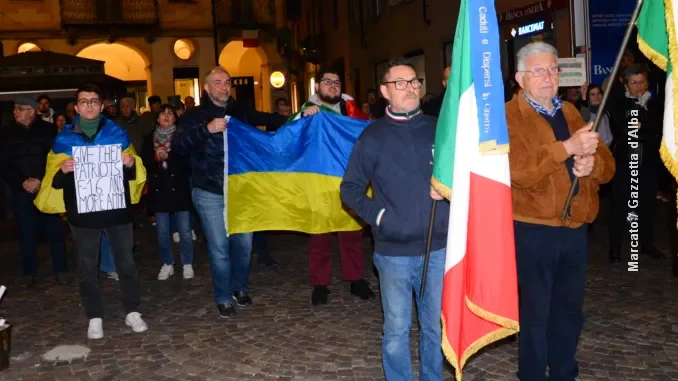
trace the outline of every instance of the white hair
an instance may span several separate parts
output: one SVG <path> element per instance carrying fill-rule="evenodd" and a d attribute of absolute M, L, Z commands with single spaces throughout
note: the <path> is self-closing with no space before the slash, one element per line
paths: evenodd
<path fill-rule="evenodd" d="M 549 44 L 544 42 L 532 42 L 522 47 L 517 53 L 516 57 L 517 67 L 517 71 L 526 71 L 525 58 L 536 54 L 549 54 L 553 55 L 558 59 L 558 54 L 556 48 Z"/>
<path fill-rule="evenodd" d="M 136 107 L 136 103 L 134 99 L 130 97 L 124 97 L 120 100 L 120 104 L 130 104 L 132 108 L 134 108 Z"/>

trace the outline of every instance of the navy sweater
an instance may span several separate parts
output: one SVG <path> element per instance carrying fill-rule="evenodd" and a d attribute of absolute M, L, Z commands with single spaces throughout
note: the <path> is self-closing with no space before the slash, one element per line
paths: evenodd
<path fill-rule="evenodd" d="M 425 251 L 431 209 L 433 201 L 430 197 L 430 182 L 432 174 L 433 147 L 435 136 L 436 118 L 419 113 L 401 120 L 397 120 L 388 115 L 371 123 L 360 136 L 353 149 L 341 187 L 341 194 L 343 202 L 356 212 L 362 219 L 372 226 L 376 253 L 387 256 L 410 256 L 423 255 Z M 431 251 L 446 247 L 449 212 L 449 201 L 438 202 L 432 238 Z M 374 198 L 369 198 L 365 193 L 369 182 L 372 186 Z M 377 227 L 377 219 L 383 208 L 384 212 Z"/>
<path fill-rule="evenodd" d="M 548 115 L 540 114 L 549 124 L 552 128 L 554 133 L 555 139 L 558 141 L 564 141 L 568 140 L 571 136 L 566 119 L 561 109 L 559 109 L 552 118 Z M 571 181 L 574 181 L 575 176 L 573 172 L 574 162 L 573 156 L 571 156 L 565 162 Z M 579 183 L 575 188 L 574 196 L 578 195 L 579 187 Z"/>

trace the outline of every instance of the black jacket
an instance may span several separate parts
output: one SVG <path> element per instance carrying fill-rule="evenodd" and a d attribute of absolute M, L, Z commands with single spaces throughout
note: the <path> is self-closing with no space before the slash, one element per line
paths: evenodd
<path fill-rule="evenodd" d="M 226 114 L 244 123 L 254 126 L 262 125 L 267 126 L 269 130 L 278 128 L 287 122 L 287 117 L 276 114 L 260 112 L 252 109 L 229 98 L 224 108 L 212 103 L 209 98 L 205 98 L 197 110 L 185 114 L 177 125 L 181 131 L 174 138 L 172 150 L 178 154 L 191 156 L 192 176 L 192 186 L 216 194 L 223 194 L 224 181 L 224 142 L 222 133 L 211 134 L 207 127 L 208 123 L 217 118 L 223 118 Z"/>
<path fill-rule="evenodd" d="M 31 124 L 27 127 L 12 121 L 0 131 L 0 175 L 13 191 L 25 192 L 23 188 L 23 182 L 29 178 L 36 178 L 42 181 L 45 174 L 46 161 L 54 139 L 58 131 L 54 124 L 44 121 L 37 115 Z"/>
<path fill-rule="evenodd" d="M 386 116 L 371 123 L 360 136 L 355 145 L 351 154 L 341 187 L 341 195 L 343 202 L 356 212 L 365 221 L 372 226 L 375 243 L 375 252 L 389 256 L 408 256 L 423 255 L 425 250 L 432 202 L 430 195 L 430 182 L 432 174 L 433 146 L 435 138 L 436 118 L 420 113 L 404 121 L 394 120 L 387 111 Z M 437 205 L 431 250 L 437 250 L 446 246 L 449 209 L 449 202 L 443 201 Z M 366 194 L 367 185 L 371 182 L 374 198 L 369 198 Z M 376 221 L 381 209 L 385 209 L 378 227 Z"/>
<path fill-rule="evenodd" d="M 141 154 L 147 173 L 147 184 L 148 188 L 147 201 L 147 208 L 150 213 L 168 213 L 186 211 L 192 210 L 191 194 L 190 189 L 190 161 L 188 157 L 179 155 L 171 148 L 169 152 L 166 169 L 163 169 L 162 163 L 157 161 L 155 155 L 155 149 L 153 141 L 153 134 L 149 134 L 145 139 L 141 149 Z"/>
<path fill-rule="evenodd" d="M 639 166 L 649 168 L 659 167 L 661 161 L 659 152 L 663 131 L 663 104 L 652 97 L 647 103 L 645 108 L 637 104 L 636 100 L 624 97 L 617 100 L 611 107 L 611 114 L 614 121 L 613 128 L 613 134 L 616 142 L 613 150 L 618 172 L 628 172 L 631 152 L 640 156 L 635 160 Z M 638 121 L 640 129 L 629 128 L 629 123 L 634 116 Z M 638 143 L 638 147 L 632 147 L 628 144 L 632 141 Z"/>
<path fill-rule="evenodd" d="M 66 174 L 59 170 L 54 177 L 52 187 L 56 189 L 63 189 L 63 194 L 65 206 L 69 221 L 74 226 L 98 229 L 102 229 L 114 226 L 130 223 L 133 221 L 133 216 L 131 199 L 130 194 L 129 181 L 135 179 L 136 175 L 135 165 L 129 168 L 123 166 L 123 170 L 125 194 L 125 208 L 95 212 L 83 213 L 78 213 L 78 203 L 75 182 L 74 171 Z M 102 114 L 97 133 L 91 138 L 82 133 L 77 123 L 73 127 L 72 132 L 82 138 L 84 142 L 91 142 L 101 130 L 106 123 L 115 123 L 105 118 Z M 115 128 L 121 128 L 116 123 Z"/>

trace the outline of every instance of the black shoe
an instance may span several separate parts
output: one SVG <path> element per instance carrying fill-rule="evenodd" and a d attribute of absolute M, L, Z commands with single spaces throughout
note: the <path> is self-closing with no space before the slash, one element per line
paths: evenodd
<path fill-rule="evenodd" d="M 56 276 L 55 277 L 57 284 L 64 286 L 69 285 L 71 284 L 71 280 L 67 273 L 58 273 L 54 275 Z"/>
<path fill-rule="evenodd" d="M 232 297 L 239 307 L 245 307 L 252 304 L 252 300 L 251 299 L 245 291 L 237 291 L 239 292 L 234 292 Z"/>
<path fill-rule="evenodd" d="M 328 299 L 328 295 L 331 293 L 327 286 L 314 286 L 314 287 L 312 295 L 312 305 L 325 304 L 327 304 Z"/>
<path fill-rule="evenodd" d="M 364 300 L 370 299 L 375 297 L 375 293 L 371 289 L 368 282 L 363 279 L 358 279 L 360 280 L 352 281 L 350 289 L 351 294 L 355 295 Z"/>
<path fill-rule="evenodd" d="M 36 277 L 32 276 L 25 277 L 22 284 L 22 289 L 29 289 L 36 285 L 36 281 L 37 283 Z"/>
<path fill-rule="evenodd" d="M 609 262 L 612 264 L 621 262 L 621 251 L 619 246 L 613 246 L 615 247 L 610 247 L 609 252 Z"/>
<path fill-rule="evenodd" d="M 217 308 L 221 318 L 234 318 L 236 315 L 236 311 L 234 306 L 230 303 L 224 303 L 222 304 L 217 304 Z"/>
<path fill-rule="evenodd" d="M 649 246 L 646 250 L 642 250 L 642 254 L 646 255 L 651 258 L 656 259 L 664 259 L 666 258 L 665 254 L 660 251 L 655 247 L 653 246 Z"/>

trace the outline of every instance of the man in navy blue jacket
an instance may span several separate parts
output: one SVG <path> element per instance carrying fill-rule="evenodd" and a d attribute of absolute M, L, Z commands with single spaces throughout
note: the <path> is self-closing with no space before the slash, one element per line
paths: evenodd
<path fill-rule="evenodd" d="M 375 245 L 374 262 L 378 270 L 384 316 L 384 332 L 382 348 L 383 368 L 388 381 L 413 380 L 410 357 L 409 336 L 411 327 L 412 291 L 417 295 L 418 319 L 421 327 L 419 346 L 422 380 L 442 380 L 441 326 L 440 322 L 445 255 L 449 210 L 449 202 L 438 202 L 434 224 L 430 260 L 424 298 L 419 298 L 424 262 L 424 254 L 433 199 L 443 200 L 430 186 L 436 123 L 436 118 L 422 114 L 420 106 L 420 91 L 423 79 L 417 78 L 415 69 L 406 59 L 389 60 L 380 90 L 390 104 L 386 110 L 386 117 L 377 120 L 368 126 L 356 142 L 341 186 L 342 200 L 372 227 Z M 370 199 L 366 193 L 367 183 L 371 183 L 374 196 Z"/>
<path fill-rule="evenodd" d="M 199 108 L 185 114 L 178 124 L 181 130 L 173 140 L 172 149 L 180 155 L 191 155 L 192 171 L 192 196 L 194 204 L 201 221 L 208 245 L 215 299 L 220 316 L 225 318 L 235 316 L 235 303 L 241 307 L 251 304 L 252 300 L 247 293 L 247 285 L 252 245 L 252 233 L 227 235 L 224 218 L 225 203 L 224 194 L 224 133 L 227 122 L 225 118 L 226 114 L 252 126 L 266 125 L 269 129 L 276 129 L 286 122 L 287 118 L 281 115 L 258 112 L 234 101 L 231 95 L 231 76 L 223 67 L 216 67 L 209 72 L 205 79 L 204 89 L 208 95 L 202 99 Z"/>

